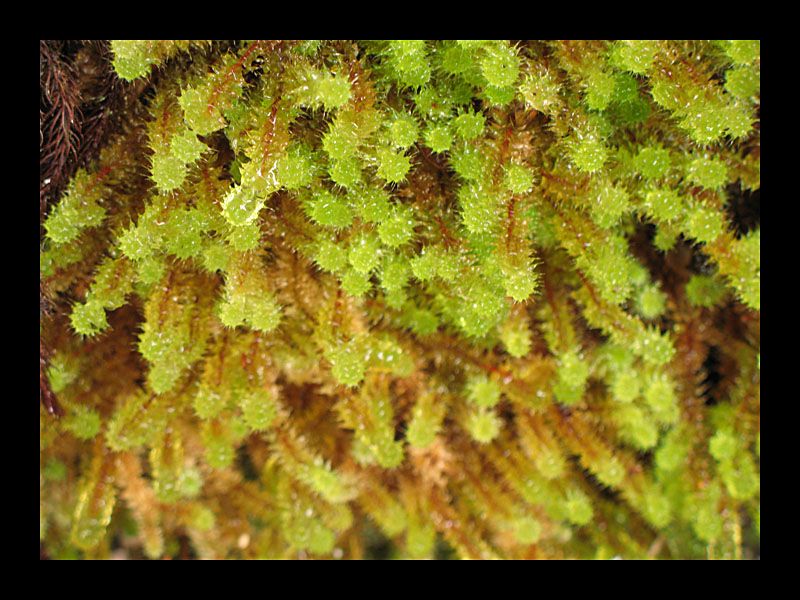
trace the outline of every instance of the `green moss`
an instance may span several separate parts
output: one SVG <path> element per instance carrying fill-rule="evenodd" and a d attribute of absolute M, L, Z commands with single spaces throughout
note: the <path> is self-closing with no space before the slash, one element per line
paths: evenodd
<path fill-rule="evenodd" d="M 82 166 L 42 220 L 40 277 L 56 308 L 40 320 L 43 378 L 57 396 L 63 417 L 40 410 L 40 546 L 51 557 L 108 558 L 121 540 L 131 557 L 265 558 L 370 557 L 377 526 L 397 558 L 741 558 L 757 550 L 760 533 L 760 232 L 757 199 L 760 177 L 760 41 L 227 41 L 133 41 L 112 42 L 112 66 L 128 94 L 96 160 Z"/>

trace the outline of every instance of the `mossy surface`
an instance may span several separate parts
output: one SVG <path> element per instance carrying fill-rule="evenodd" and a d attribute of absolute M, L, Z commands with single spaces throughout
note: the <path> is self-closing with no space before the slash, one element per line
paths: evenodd
<path fill-rule="evenodd" d="M 45 397 L 40 412 L 40 553 L 53 558 L 104 558 L 123 548 L 130 556 L 192 558 L 742 558 L 760 551 L 760 41 L 397 41 L 112 41 L 110 61 L 124 95 L 121 123 L 49 208 L 41 230 L 40 279 L 50 306 L 39 320 L 43 380 L 59 404 Z"/>

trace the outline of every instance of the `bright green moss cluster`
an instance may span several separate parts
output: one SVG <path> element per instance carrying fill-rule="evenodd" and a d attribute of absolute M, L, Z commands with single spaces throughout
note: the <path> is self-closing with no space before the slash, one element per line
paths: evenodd
<path fill-rule="evenodd" d="M 120 544 L 136 556 L 210 558 L 372 557 L 374 539 L 388 538 L 393 557 L 534 558 L 738 558 L 760 552 L 760 42 L 747 41 L 599 41 L 397 40 L 317 42 L 112 41 L 116 74 L 144 89 L 96 162 L 81 170 L 44 222 L 39 274 L 59 311 L 40 326 L 42 341 L 53 349 L 48 375 L 66 415 L 59 419 L 40 413 L 40 542 L 43 554 L 55 557 L 106 557 Z"/>

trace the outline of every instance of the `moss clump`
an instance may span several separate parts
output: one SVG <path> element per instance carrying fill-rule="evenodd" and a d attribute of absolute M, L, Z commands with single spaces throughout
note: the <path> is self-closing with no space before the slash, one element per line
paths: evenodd
<path fill-rule="evenodd" d="M 757 551 L 760 528 L 760 229 L 757 219 L 741 219 L 742 207 L 757 215 L 760 183 L 760 43 L 735 41 L 542 42 L 401 40 L 316 42 L 111 41 L 111 60 L 124 95 L 122 124 L 106 137 L 96 160 L 83 165 L 43 219 L 39 276 L 52 304 L 39 325 L 45 378 L 57 394 L 61 418 L 48 398 L 40 412 L 40 546 L 50 557 L 107 557 L 120 542 L 132 555 L 216 558 L 369 557 L 378 532 L 396 557 L 531 558 L 738 558 Z"/>

